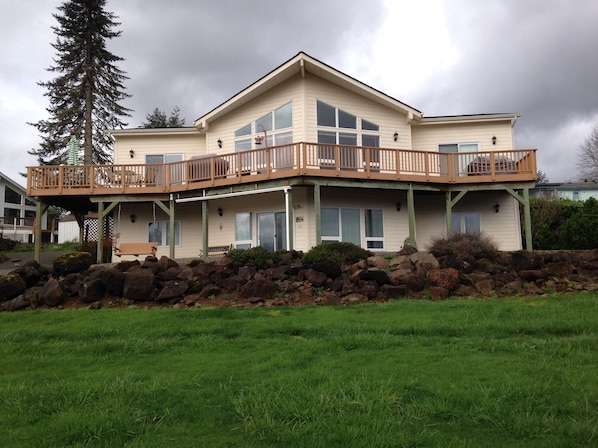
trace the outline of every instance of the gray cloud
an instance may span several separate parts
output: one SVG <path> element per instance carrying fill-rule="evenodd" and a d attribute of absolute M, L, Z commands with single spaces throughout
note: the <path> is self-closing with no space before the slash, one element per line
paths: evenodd
<path fill-rule="evenodd" d="M 119 66 L 128 74 L 127 91 L 133 96 L 123 104 L 135 111 L 128 124 L 137 127 L 156 106 L 169 113 L 176 104 L 189 124 L 302 50 L 364 82 L 374 72 L 385 85 L 372 85 L 430 115 L 501 112 L 516 112 L 524 114 L 516 128 L 516 147 L 537 147 L 539 166 L 553 181 L 574 179 L 576 150 L 598 118 L 598 60 L 595 56 L 598 39 L 598 2 L 591 0 L 484 0 L 446 0 L 441 3 L 450 44 L 455 49 L 455 59 L 426 76 L 424 84 L 404 86 L 396 79 L 398 73 L 414 69 L 418 61 L 401 58 L 403 46 L 413 45 L 414 39 L 435 39 L 429 35 L 410 35 L 391 43 L 388 58 L 397 58 L 397 68 L 383 72 L 360 64 L 365 53 L 370 56 L 375 34 L 385 20 L 384 0 L 365 2 L 341 0 L 257 0 L 252 2 L 229 0 L 108 1 L 107 9 L 120 17 L 122 36 L 109 42 L 109 49 L 125 59 Z M 52 64 L 54 36 L 50 27 L 56 24 L 51 15 L 63 1 L 25 2 L 0 0 L 3 10 L 0 25 L 4 46 L 0 66 L 0 153 L 1 171 L 17 180 L 25 165 L 34 165 L 36 161 L 25 152 L 40 142 L 34 129 L 24 123 L 45 118 L 46 99 L 36 82 L 52 77 L 45 69 Z M 369 64 L 377 61 L 364 58 Z"/>
<path fill-rule="evenodd" d="M 570 180 L 576 176 L 574 167 L 577 148 L 587 134 L 592 123 L 598 120 L 598 60 L 595 56 L 598 42 L 598 2 L 581 0 L 574 2 L 558 0 L 540 1 L 499 0 L 480 2 L 471 0 L 451 0 L 447 9 L 447 21 L 450 25 L 450 32 L 460 56 L 456 64 L 441 75 L 444 80 L 437 89 L 422 93 L 420 106 L 428 113 L 518 112 L 523 114 L 515 130 L 519 147 L 538 147 L 539 166 L 553 181 Z M 579 122 L 586 123 L 580 129 Z"/>

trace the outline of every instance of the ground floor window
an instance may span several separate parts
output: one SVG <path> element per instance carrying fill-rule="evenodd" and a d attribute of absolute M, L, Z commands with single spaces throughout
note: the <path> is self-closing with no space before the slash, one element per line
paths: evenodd
<path fill-rule="evenodd" d="M 452 230 L 454 233 L 477 234 L 481 233 L 480 217 L 480 213 L 452 213 Z"/>
<path fill-rule="evenodd" d="M 384 249 L 384 237 L 383 214 L 383 210 L 379 209 L 367 209 L 364 211 L 365 221 L 365 225 L 366 245 L 367 249 L 377 249 L 379 250 Z"/>
<path fill-rule="evenodd" d="M 170 236 L 170 221 L 156 221 L 148 223 L 148 242 L 158 241 L 158 246 L 169 246 Z M 180 247 L 181 243 L 181 221 L 175 221 L 175 245 Z"/>
<path fill-rule="evenodd" d="M 360 209 L 338 208 L 321 208 L 321 223 L 322 243 L 339 242 L 350 242 L 361 247 L 360 216 Z"/>
<path fill-rule="evenodd" d="M 252 215 L 250 211 L 245 213 L 237 213 L 235 219 L 235 248 L 240 249 L 250 249 L 252 246 Z"/>

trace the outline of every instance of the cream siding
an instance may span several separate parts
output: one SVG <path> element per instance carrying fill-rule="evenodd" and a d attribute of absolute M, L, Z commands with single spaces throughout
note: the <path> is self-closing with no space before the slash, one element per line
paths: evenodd
<path fill-rule="evenodd" d="M 510 122 L 501 121 L 503 122 L 479 123 L 465 123 L 422 125 L 417 125 L 412 127 L 413 145 L 413 149 L 425 151 L 438 151 L 438 144 L 465 143 L 479 143 L 479 151 L 492 151 L 509 150 L 513 149 L 513 141 L 512 128 Z M 492 145 L 492 137 L 497 136 L 496 145 Z"/>
<path fill-rule="evenodd" d="M 209 153 L 231 153 L 235 151 L 235 131 L 251 123 L 253 128 L 249 137 L 252 139 L 252 148 L 256 148 L 253 138 L 256 134 L 262 134 L 262 132 L 255 129 L 255 121 L 270 112 L 290 102 L 293 104 L 293 125 L 292 129 L 294 141 L 304 141 L 303 128 L 303 106 L 302 83 L 300 77 L 296 76 L 290 80 L 263 94 L 257 99 L 238 108 L 223 118 L 210 123 L 207 135 L 207 147 Z M 220 138 L 223 143 L 222 148 L 218 148 L 217 142 Z"/>
<path fill-rule="evenodd" d="M 365 119 L 380 126 L 380 146 L 386 148 L 411 149 L 411 127 L 407 122 L 407 116 L 356 94 L 345 90 L 333 84 L 308 74 L 306 92 L 306 116 L 308 133 L 306 141 L 317 142 L 317 131 L 316 102 L 319 100 L 352 114 L 360 118 Z M 396 131 L 399 135 L 399 139 L 395 142 L 393 136 Z M 365 132 L 375 134 L 372 130 Z"/>
<path fill-rule="evenodd" d="M 183 154 L 183 160 L 189 159 L 194 156 L 205 154 L 205 136 L 197 132 L 182 135 L 170 134 L 158 135 L 144 134 L 117 135 L 116 139 L 115 148 L 115 164 L 145 164 L 145 155 L 160 154 Z M 131 148 L 134 152 L 134 157 L 130 158 L 130 152 Z"/>
<path fill-rule="evenodd" d="M 494 239 L 498 246 L 499 250 L 520 250 L 522 242 L 520 222 L 517 216 L 517 201 L 506 192 L 469 192 L 453 208 L 453 213 L 480 213 L 480 221 L 481 231 Z M 416 241 L 420 250 L 429 248 L 434 238 L 446 235 L 446 207 L 444 194 L 431 195 L 415 193 Z M 500 210 L 497 214 L 494 207 L 496 203 L 500 204 Z"/>

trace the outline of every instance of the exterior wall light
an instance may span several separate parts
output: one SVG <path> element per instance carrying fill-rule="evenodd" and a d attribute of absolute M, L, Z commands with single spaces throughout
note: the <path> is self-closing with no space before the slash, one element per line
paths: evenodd
<path fill-rule="evenodd" d="M 220 206 L 217 210 L 219 216 L 223 216 L 223 210 Z"/>
<path fill-rule="evenodd" d="M 399 136 L 398 132 L 395 132 L 393 136 L 395 142 L 397 141 Z"/>
<path fill-rule="evenodd" d="M 137 218 L 135 214 L 131 214 L 130 217 L 130 219 L 131 223 L 135 223 L 136 219 Z"/>
<path fill-rule="evenodd" d="M 133 158 L 134 156 L 134 150 L 132 149 L 131 148 L 129 152 L 130 158 Z"/>
<path fill-rule="evenodd" d="M 400 211 L 402 206 L 401 202 L 397 202 L 396 205 L 396 209 L 398 213 Z"/>
<path fill-rule="evenodd" d="M 497 140 L 497 137 L 495 136 L 493 136 L 491 140 L 492 140 L 492 144 L 495 145 Z"/>
<path fill-rule="evenodd" d="M 500 210 L 500 203 L 499 205 L 498 203 L 494 205 L 495 212 L 498 213 Z"/>
<path fill-rule="evenodd" d="M 222 140 L 219 138 L 217 141 L 218 147 L 221 148 L 222 148 L 222 144 L 223 144 Z"/>

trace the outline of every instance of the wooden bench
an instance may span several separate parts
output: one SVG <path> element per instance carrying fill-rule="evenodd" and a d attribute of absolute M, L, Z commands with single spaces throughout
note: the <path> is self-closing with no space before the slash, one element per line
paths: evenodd
<path fill-rule="evenodd" d="M 229 244 L 231 245 L 216 246 L 212 246 L 208 247 L 208 251 L 207 256 L 225 255 L 227 252 L 233 248 L 233 244 Z M 202 256 L 203 252 L 202 250 L 199 255 Z"/>
<path fill-rule="evenodd" d="M 142 255 L 150 255 L 154 256 L 156 255 L 158 243 L 156 242 L 121 242 L 119 247 L 114 246 L 114 251 L 115 255 L 119 257 L 123 255 L 133 255 L 137 256 Z"/>

